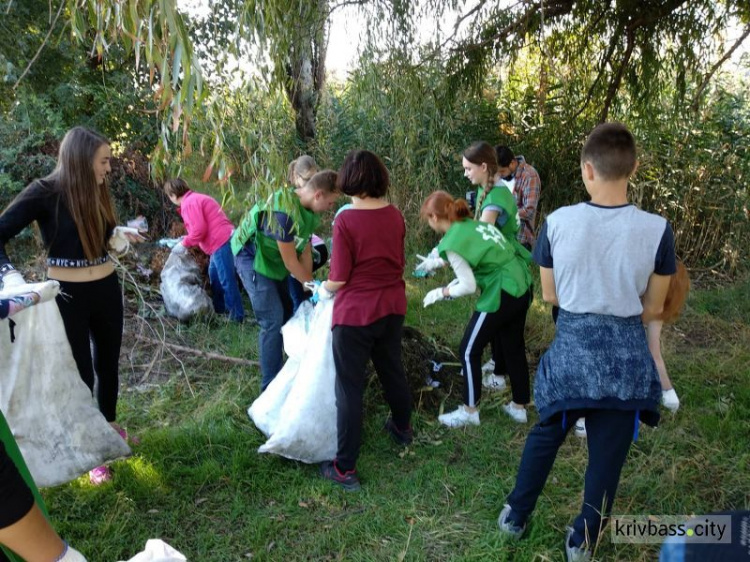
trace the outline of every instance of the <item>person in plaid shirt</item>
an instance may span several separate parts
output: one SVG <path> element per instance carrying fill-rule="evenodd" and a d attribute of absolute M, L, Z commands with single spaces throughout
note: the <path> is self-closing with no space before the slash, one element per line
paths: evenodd
<path fill-rule="evenodd" d="M 509 147 L 497 145 L 495 149 L 499 166 L 498 174 L 505 182 L 508 187 L 513 193 L 516 199 L 521 226 L 518 232 L 518 239 L 527 249 L 531 250 L 535 241 L 534 231 L 537 208 L 541 187 L 540 177 L 536 170 L 526 162 L 523 156 L 516 156 Z"/>

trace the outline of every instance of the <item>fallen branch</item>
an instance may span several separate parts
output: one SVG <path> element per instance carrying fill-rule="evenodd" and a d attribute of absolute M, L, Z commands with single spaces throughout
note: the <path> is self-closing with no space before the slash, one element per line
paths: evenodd
<path fill-rule="evenodd" d="M 188 347 L 165 342 L 138 334 L 137 333 L 136 338 L 143 341 L 156 345 L 160 345 L 178 351 L 187 353 L 208 359 L 229 362 L 242 365 L 251 366 L 260 366 L 260 362 L 240 358 L 232 357 L 210 352 L 203 351 Z"/>

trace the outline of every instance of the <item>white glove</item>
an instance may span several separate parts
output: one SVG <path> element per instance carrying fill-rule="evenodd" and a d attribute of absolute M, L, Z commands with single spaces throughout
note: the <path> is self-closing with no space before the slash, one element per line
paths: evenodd
<path fill-rule="evenodd" d="M 424 298 L 423 303 L 423 307 L 425 308 L 433 304 L 438 301 L 445 300 L 443 293 L 443 286 L 432 290 L 428 292 Z"/>
<path fill-rule="evenodd" d="M 60 292 L 60 285 L 58 281 L 52 280 L 39 283 L 28 284 L 24 287 L 25 291 L 36 293 L 39 297 L 39 303 L 46 302 L 55 298 Z"/>
<path fill-rule="evenodd" d="M 302 284 L 304 290 L 311 293 L 315 293 L 317 288 L 320 284 L 320 282 L 318 281 L 312 280 L 314 281 L 309 281 Z"/>
<path fill-rule="evenodd" d="M 122 226 L 116 226 L 109 241 L 109 245 L 112 250 L 119 254 L 127 252 L 131 242 L 142 242 L 146 239 L 139 233 L 138 228 Z"/>
<path fill-rule="evenodd" d="M 182 238 L 178 243 L 174 245 L 171 251 L 173 253 L 180 254 L 184 253 L 188 250 L 187 249 L 182 243 Z"/>
<path fill-rule="evenodd" d="M 438 257 L 430 257 L 431 254 L 427 256 L 424 256 L 417 254 L 417 258 L 421 260 L 421 264 L 420 262 L 415 269 L 415 271 L 420 272 L 430 273 L 445 266 L 445 261 Z"/>
<path fill-rule="evenodd" d="M 26 284 L 26 282 L 21 274 L 18 271 L 12 270 L 3 275 L 2 280 L 4 289 L 8 289 L 12 287 L 15 287 Z"/>
<path fill-rule="evenodd" d="M 317 295 L 318 301 L 329 300 L 334 297 L 334 293 L 330 291 L 325 288 L 325 284 L 324 282 L 317 286 L 314 294 Z"/>

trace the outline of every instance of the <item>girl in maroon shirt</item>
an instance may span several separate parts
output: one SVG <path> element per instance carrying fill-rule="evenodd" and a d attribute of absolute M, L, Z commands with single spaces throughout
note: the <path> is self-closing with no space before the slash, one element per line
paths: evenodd
<path fill-rule="evenodd" d="M 399 444 L 407 445 L 412 441 L 413 433 L 410 423 L 412 401 L 401 358 L 401 337 L 406 308 L 405 284 L 403 280 L 405 225 L 402 214 L 385 199 L 389 184 L 388 172 L 381 160 L 370 151 L 352 151 L 347 156 L 337 178 L 337 187 L 345 194 L 352 197 L 352 206 L 337 217 L 334 226 L 330 276 L 317 290 L 319 298 L 332 298 L 335 294 L 332 327 L 334 361 L 336 369 L 336 388 L 338 447 L 336 459 L 321 464 L 322 475 L 348 490 L 359 490 L 360 484 L 355 467 L 361 443 L 363 393 L 366 381 L 365 372 L 367 361 L 371 359 L 384 390 L 385 397 L 392 411 L 384 426 Z"/>

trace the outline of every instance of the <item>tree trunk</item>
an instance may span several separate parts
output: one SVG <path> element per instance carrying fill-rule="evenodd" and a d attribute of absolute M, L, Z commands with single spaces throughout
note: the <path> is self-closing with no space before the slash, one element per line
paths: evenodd
<path fill-rule="evenodd" d="M 314 24 L 299 34 L 291 47 L 286 66 L 287 80 L 286 91 L 295 113 L 296 129 L 299 137 L 306 145 L 316 137 L 316 117 L 320 96 L 324 84 L 325 74 L 325 62 L 328 26 L 328 0 L 316 0 L 315 7 Z"/>

